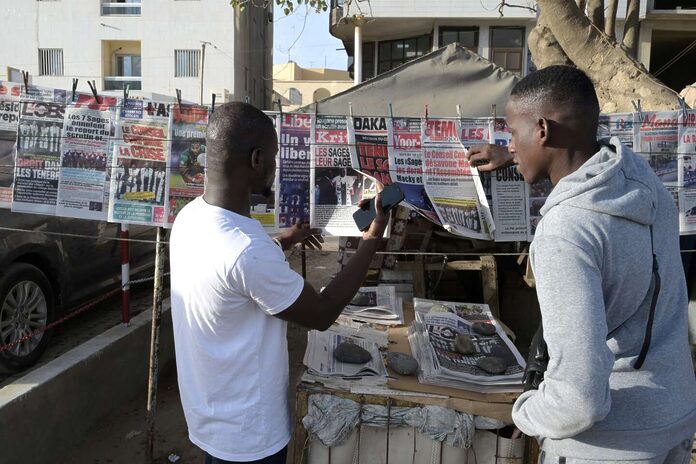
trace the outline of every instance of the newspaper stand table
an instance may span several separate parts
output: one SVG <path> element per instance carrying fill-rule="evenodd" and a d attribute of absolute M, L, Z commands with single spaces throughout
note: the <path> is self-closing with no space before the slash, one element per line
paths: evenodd
<path fill-rule="evenodd" d="M 319 383 L 312 383 L 300 380 L 297 385 L 295 404 L 295 420 L 292 452 L 287 461 L 296 464 L 303 464 L 307 462 L 309 446 L 308 435 L 301 421 L 308 411 L 309 397 L 314 394 L 327 394 L 354 401 L 362 405 L 370 404 L 390 407 L 419 407 L 427 405 L 440 406 L 474 415 L 489 417 L 511 424 L 512 405 L 518 394 L 484 394 L 456 389 L 420 384 L 416 377 L 403 377 L 389 370 L 390 380 L 388 384 L 389 390 L 377 389 L 366 386 L 359 388 L 357 393 Z M 410 353 L 410 347 L 406 337 L 407 327 L 391 327 L 387 329 L 389 334 L 389 351 Z M 534 439 L 525 438 L 525 454 L 522 462 L 529 464 L 536 463 L 538 458 L 538 447 Z M 410 325 L 413 320 L 413 306 L 404 304 L 404 316 L 406 326 Z M 389 446 L 389 433 L 387 432 L 384 458 L 375 462 L 389 463 L 389 452 L 395 448 Z M 504 463 L 509 461 L 501 458 L 499 462 Z M 392 463 L 400 462 L 392 457 Z M 511 462 L 521 462 L 517 460 Z"/>

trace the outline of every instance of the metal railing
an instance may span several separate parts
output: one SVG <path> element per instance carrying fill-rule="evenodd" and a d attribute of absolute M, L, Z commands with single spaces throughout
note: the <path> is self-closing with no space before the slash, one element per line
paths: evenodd
<path fill-rule="evenodd" d="M 117 15 L 122 16 L 137 16 L 141 15 L 141 9 L 142 3 L 139 1 L 130 1 L 125 3 L 121 2 L 101 2 L 101 16 L 113 16 Z"/>

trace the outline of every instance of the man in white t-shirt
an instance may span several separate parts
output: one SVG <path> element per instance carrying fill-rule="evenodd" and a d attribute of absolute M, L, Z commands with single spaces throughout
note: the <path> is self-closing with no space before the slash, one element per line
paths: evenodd
<path fill-rule="evenodd" d="M 275 174 L 278 143 L 272 120 L 251 105 L 236 102 L 222 105 L 211 116 L 206 136 L 208 180 L 205 194 L 191 202 L 180 211 L 174 224 L 170 241 L 171 295 L 179 389 L 191 440 L 206 453 L 206 463 L 219 464 L 233 462 L 284 463 L 291 434 L 288 394 L 288 354 L 286 334 L 287 320 L 315 329 L 324 330 L 332 324 L 360 287 L 388 221 L 379 207 L 377 217 L 364 235 L 360 246 L 349 262 L 323 292 L 318 293 L 289 267 L 282 251 L 302 241 L 319 248 L 319 231 L 296 225 L 272 241 L 258 221 L 250 217 L 251 194 L 270 194 Z"/>

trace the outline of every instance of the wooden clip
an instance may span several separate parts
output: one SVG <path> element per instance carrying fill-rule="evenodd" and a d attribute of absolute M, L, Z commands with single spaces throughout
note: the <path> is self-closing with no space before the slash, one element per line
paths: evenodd
<path fill-rule="evenodd" d="M 245 96 L 245 102 L 246 104 L 250 104 L 250 98 L 247 94 L 247 96 Z"/>
<path fill-rule="evenodd" d="M 429 115 L 429 109 L 427 103 L 425 106 L 425 119 L 427 122 Z"/>
<path fill-rule="evenodd" d="M 352 102 L 350 102 L 348 103 L 349 107 L 349 115 L 352 119 L 353 117 L 353 113 Z"/>
<path fill-rule="evenodd" d="M 457 115 L 460 120 L 462 119 L 461 108 L 460 104 L 458 104 L 457 103 L 456 108 Z"/>
<path fill-rule="evenodd" d="M 124 106 L 129 97 L 130 84 L 126 84 L 123 90 L 123 94 L 124 104 Z"/>
<path fill-rule="evenodd" d="M 212 93 L 212 98 L 211 111 L 210 111 L 212 115 L 214 113 L 216 100 L 216 94 L 214 93 Z"/>
<path fill-rule="evenodd" d="M 492 104 L 491 107 L 492 111 L 492 115 L 495 125 L 495 123 L 497 119 L 497 106 L 496 104 Z"/>
<path fill-rule="evenodd" d="M 643 121 L 643 117 L 640 98 L 637 100 L 632 100 L 632 104 L 636 113 L 638 114 L 638 119 L 641 124 Z"/>
<path fill-rule="evenodd" d="M 316 117 L 318 114 L 318 102 L 315 101 L 314 104 L 314 113 Z"/>
<path fill-rule="evenodd" d="M 79 79 L 77 78 L 73 78 L 72 83 L 72 100 L 70 101 L 74 102 L 76 99 L 76 91 L 78 84 Z"/>
<path fill-rule="evenodd" d="M 279 112 L 282 116 L 282 103 L 280 97 L 277 101 L 278 109 Z"/>
<path fill-rule="evenodd" d="M 393 119 L 393 106 L 391 102 L 389 102 L 388 105 L 389 117 Z"/>
<path fill-rule="evenodd" d="M 90 88 L 97 104 L 101 104 L 101 102 L 97 92 L 96 85 L 96 81 L 92 80 L 94 81 L 87 81 Z"/>
<path fill-rule="evenodd" d="M 25 89 L 25 93 L 28 94 L 29 76 L 29 72 L 27 71 L 22 71 L 22 73 Z"/>
<path fill-rule="evenodd" d="M 175 89 L 176 93 L 177 100 L 179 107 L 180 110 L 182 106 L 181 97 L 181 89 Z"/>
<path fill-rule="evenodd" d="M 685 100 L 682 96 L 677 96 L 677 97 L 681 112 L 682 112 L 683 126 L 686 127 L 688 118 L 687 106 Z"/>

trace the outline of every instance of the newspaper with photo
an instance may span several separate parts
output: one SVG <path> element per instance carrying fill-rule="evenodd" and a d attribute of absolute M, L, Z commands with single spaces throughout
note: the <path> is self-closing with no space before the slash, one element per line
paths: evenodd
<path fill-rule="evenodd" d="M 345 330 L 339 332 L 331 329 L 321 332 L 314 330 L 308 331 L 308 342 L 303 361 L 304 365 L 308 368 L 308 372 L 319 377 L 333 377 L 349 379 L 375 378 L 381 382 L 386 383 L 386 369 L 377 343 L 370 340 L 346 335 Z M 363 364 L 356 364 L 346 363 L 336 360 L 334 353 L 337 347 L 344 342 L 354 343 L 369 352 L 372 360 Z"/>
<path fill-rule="evenodd" d="M 167 227 L 172 225 L 178 212 L 187 204 L 195 198 L 203 194 L 205 186 L 206 147 L 205 137 L 209 114 L 206 106 L 173 104 L 170 111 L 170 154 L 169 173 L 168 210 Z"/>
<path fill-rule="evenodd" d="M 696 234 L 696 110 L 680 111 L 679 117 L 678 138 L 679 138 L 678 151 L 679 155 L 678 160 L 679 177 L 678 181 L 679 189 L 679 207 L 680 233 L 684 235 Z"/>
<path fill-rule="evenodd" d="M 278 222 L 278 228 L 287 228 L 299 223 L 310 222 L 310 152 L 313 115 L 296 113 L 280 114 L 279 151 L 276 199 Z"/>
<path fill-rule="evenodd" d="M 469 166 L 460 137 L 460 119 L 425 119 L 421 124 L 424 167 L 424 181 L 425 189 L 445 229 L 452 233 L 473 239 L 490 240 L 491 232 L 483 218 L 486 214 L 482 206 L 486 201 L 477 172 Z"/>
<path fill-rule="evenodd" d="M 251 217 L 259 221 L 266 231 L 270 233 L 278 230 L 277 215 L 277 210 L 275 206 L 277 203 L 277 198 L 278 186 L 280 182 L 280 177 L 279 172 L 280 164 L 279 156 L 276 157 L 276 171 L 275 180 L 269 195 L 251 194 L 251 208 L 250 213 Z M 271 119 L 276 132 L 276 136 L 279 140 L 279 112 L 264 111 L 264 113 Z"/>
<path fill-rule="evenodd" d="M 22 91 L 22 84 L 4 81 L 0 81 L 0 208 L 8 209 L 11 207 L 14 176 L 16 144 L 18 129 L 20 106 L 20 98 Z M 29 126 L 24 124 L 21 129 L 26 137 Z"/>
<path fill-rule="evenodd" d="M 490 175 L 481 176 L 475 166 L 468 165 L 479 197 L 479 211 L 483 213 L 480 216 L 484 230 L 488 232 L 490 239 L 494 239 L 495 225 L 491 210 L 491 198 Z M 475 118 L 471 119 L 461 119 L 459 122 L 459 130 L 460 140 L 464 148 L 466 153 L 471 146 L 485 144 L 490 142 L 490 128 L 491 130 L 490 118 Z M 465 159 L 467 166 L 469 161 Z"/>
<path fill-rule="evenodd" d="M 353 168 L 386 186 L 392 183 L 389 164 L 388 147 L 388 138 L 387 117 L 355 117 L 349 116 L 348 121 L 348 140 L 351 156 L 351 161 Z"/>
<path fill-rule="evenodd" d="M 119 117 L 113 150 L 110 196 L 108 218 L 112 222 L 158 226 L 164 226 L 168 220 L 166 215 L 168 199 L 167 191 L 168 183 L 169 144 L 168 139 L 170 122 L 168 104 L 149 100 L 129 98 L 123 102 Z"/>
<path fill-rule="evenodd" d="M 490 173 L 491 197 L 493 219 L 496 226 L 494 234 L 495 240 L 499 242 L 520 241 L 526 241 L 528 224 L 527 218 L 526 195 L 525 181 L 515 165 L 498 169 Z M 511 136 L 504 118 L 491 119 L 490 122 L 491 126 L 489 133 L 491 138 L 489 143 L 507 148 L 510 142 Z"/>
<path fill-rule="evenodd" d="M 612 113 L 610 114 L 600 114 L 597 138 L 600 139 L 615 137 L 619 139 L 622 144 L 630 148 L 633 147 L 634 132 L 633 123 L 633 113 Z"/>
<path fill-rule="evenodd" d="M 67 92 L 63 90 L 31 86 L 20 96 L 20 114 L 18 124 L 18 132 L 12 204 L 12 210 L 18 212 L 55 215 L 57 200 L 60 171 L 61 147 L 62 132 L 67 101 Z"/>
<path fill-rule="evenodd" d="M 547 199 L 553 189 L 553 185 L 549 179 L 544 180 L 533 184 L 525 184 L 527 204 L 527 240 L 531 242 L 535 234 L 536 229 L 542 217 L 541 214 L 541 210 Z"/>
<path fill-rule="evenodd" d="M 409 340 L 412 350 L 420 365 L 419 379 L 422 383 L 467 389 L 482 392 L 512 392 L 521 391 L 521 382 L 526 364 L 520 353 L 509 339 L 502 328 L 492 316 L 487 305 L 421 299 L 415 298 L 414 303 L 416 319 L 409 330 Z M 504 372 L 500 374 L 492 374 L 478 367 L 481 359 L 493 357 L 504 363 Z M 473 346 L 473 353 L 468 355 L 460 354 L 455 347 L 455 338 L 458 334 L 468 336 Z M 476 323 L 484 323 L 492 325 L 496 330 L 492 335 L 481 335 L 471 327 Z"/>
<path fill-rule="evenodd" d="M 109 188 L 107 178 L 110 172 L 112 147 L 117 111 L 120 102 L 118 98 L 103 96 L 96 97 L 90 94 L 78 94 L 66 109 L 62 133 L 61 159 L 56 211 L 56 216 L 106 221 L 108 216 Z"/>
<path fill-rule="evenodd" d="M 645 159 L 672 195 L 679 209 L 678 202 L 679 198 L 678 191 L 678 145 L 679 141 L 678 134 L 678 118 L 677 111 L 661 111 L 659 112 L 650 112 L 634 113 L 634 122 L 633 127 L 634 131 L 633 148 L 634 152 Z"/>
<path fill-rule="evenodd" d="M 341 314 L 351 318 L 363 321 L 385 325 L 392 325 L 403 324 L 403 313 L 402 302 L 397 298 L 395 286 L 385 285 L 381 285 L 373 287 L 361 287 L 351 301 L 345 308 Z"/>
<path fill-rule="evenodd" d="M 312 188 L 310 193 L 311 211 L 311 223 L 313 227 L 321 228 L 326 234 L 342 236 L 362 236 L 351 215 L 357 210 L 359 201 L 365 196 L 369 196 L 374 188 L 372 180 L 352 168 L 351 155 L 348 144 L 347 125 L 348 121 L 345 116 L 317 115 L 312 121 L 312 142 L 310 175 Z"/>
<path fill-rule="evenodd" d="M 440 220 L 425 190 L 423 179 L 423 153 L 421 141 L 421 118 L 401 118 L 395 117 L 387 119 L 388 139 L 388 151 L 390 175 L 392 181 L 398 185 L 404 194 L 406 205 L 436 224 L 441 225 Z"/>

